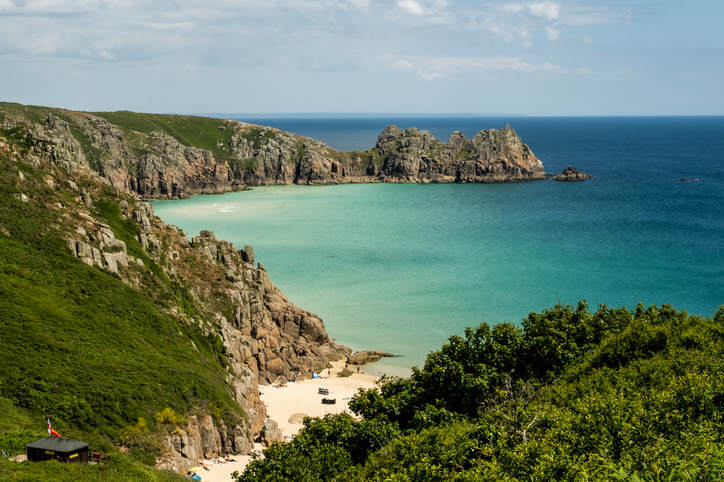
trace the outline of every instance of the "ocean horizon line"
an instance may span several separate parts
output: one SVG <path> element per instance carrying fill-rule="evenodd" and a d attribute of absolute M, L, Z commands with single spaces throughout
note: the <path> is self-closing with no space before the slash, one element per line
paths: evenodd
<path fill-rule="evenodd" d="M 649 114 L 633 115 L 621 114 L 599 115 L 539 115 L 495 113 L 375 113 L 358 113 L 352 112 L 344 113 L 323 112 L 319 113 L 187 113 L 183 114 L 175 113 L 167 113 L 173 115 L 184 115 L 199 116 L 235 120 L 239 118 L 260 119 L 268 118 L 273 119 L 362 119 L 391 118 L 395 117 L 400 118 L 503 118 L 507 117 L 516 118 L 644 118 L 709 118 L 724 117 L 724 114 Z"/>

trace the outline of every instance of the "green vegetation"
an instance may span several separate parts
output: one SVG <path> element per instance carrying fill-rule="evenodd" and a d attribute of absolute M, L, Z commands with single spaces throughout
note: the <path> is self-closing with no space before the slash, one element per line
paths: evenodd
<path fill-rule="evenodd" d="M 372 156 L 372 162 L 377 165 L 383 165 L 389 156 L 389 152 L 382 154 L 380 153 L 379 149 L 375 148 L 372 149 L 367 152 L 370 152 Z"/>
<path fill-rule="evenodd" d="M 251 144 L 254 149 L 260 149 L 263 139 L 276 139 L 277 137 L 275 132 L 271 130 L 266 130 L 263 132 L 261 127 L 254 127 L 241 132 L 241 137 L 247 140 Z"/>
<path fill-rule="evenodd" d="M 61 115 L 63 111 L 60 109 L 37 106 L 25 105 L 14 103 L 0 102 L 0 123 L 4 122 L 8 116 L 13 116 L 19 118 L 25 118 L 33 122 L 40 123 L 44 122 L 49 114 Z"/>
<path fill-rule="evenodd" d="M 134 461 L 131 457 L 121 453 L 116 453 L 100 465 L 72 464 L 61 463 L 55 460 L 37 463 L 26 463 L 18 464 L 0 460 L 0 479 L 21 482 L 34 482 L 50 480 L 57 482 L 106 482 L 110 481 L 129 482 L 178 482 L 190 480 L 181 476 L 170 472 L 160 471 Z"/>
<path fill-rule="evenodd" d="M 74 178 L 62 168 L 44 162 L 38 170 L 18 160 L 27 154 L 22 145 L 12 144 L 10 149 L 0 148 L 0 351 L 3 355 L 0 367 L 0 447 L 14 455 L 24 451 L 23 445 L 44 436 L 45 414 L 53 414 L 53 427 L 63 435 L 91 443 L 91 449 L 110 454 L 110 460 L 102 465 L 85 467 L 55 463 L 19 464 L 0 462 L 0 479 L 21 480 L 179 480 L 176 476 L 150 468 L 161 451 L 160 438 L 179 426 L 183 427 L 189 415 L 210 412 L 217 421 L 235 421 L 244 416 L 242 408 L 233 400 L 231 387 L 226 383 L 225 347 L 217 335 L 201 328 L 198 323 L 186 323 L 167 313 L 175 307 L 205 323 L 214 318 L 200 305 L 182 282 L 169 280 L 161 267 L 139 244 L 137 224 L 121 215 L 119 202 L 136 203 L 108 186 L 101 187 L 86 179 Z M 144 289 L 135 289 L 121 281 L 119 275 L 84 264 L 71 253 L 66 240 L 82 221 L 77 211 L 85 208 L 77 192 L 68 188 L 71 178 L 92 194 L 91 216 L 108 225 L 118 239 L 125 241 L 129 255 L 142 260 L 145 267 L 137 276 Z M 123 442 L 132 452 L 122 455 L 116 446 Z M 54 185 L 44 182 L 52 175 Z M 20 199 L 21 193 L 27 196 L 27 203 Z"/>
<path fill-rule="evenodd" d="M 639 305 L 634 312 L 602 306 L 592 314 L 583 301 L 576 308 L 562 305 L 524 319 L 521 327 L 505 324 L 467 329 L 464 337 L 454 336 L 440 350 L 429 355 L 422 369 L 414 369 L 410 379 L 384 379 L 379 390 L 361 391 L 352 400 L 349 407 L 362 418 L 358 421 L 343 415 L 306 420 L 303 432 L 289 443 L 276 445 L 265 452 L 266 459 L 254 462 L 237 481 L 306 480 L 384 481 L 453 480 L 498 481 L 547 480 L 581 481 L 600 480 L 645 481 L 724 480 L 724 308 L 706 320 L 666 306 L 645 308 Z"/>
<path fill-rule="evenodd" d="M 456 154 L 455 159 L 457 160 L 466 159 L 476 155 L 476 153 L 473 149 L 469 149 L 467 144 Z"/>
<path fill-rule="evenodd" d="M 219 129 L 219 127 L 227 127 L 227 121 L 221 119 L 193 116 L 153 114 L 123 111 L 115 112 L 98 112 L 92 113 L 122 128 L 147 134 L 155 130 L 161 131 L 175 138 L 185 146 L 201 148 L 211 151 L 216 159 L 228 159 L 232 158 L 229 148 L 229 141 L 234 133 L 233 129 Z M 247 138 L 247 133 L 242 136 Z M 267 133 L 269 137 L 272 133 Z"/>

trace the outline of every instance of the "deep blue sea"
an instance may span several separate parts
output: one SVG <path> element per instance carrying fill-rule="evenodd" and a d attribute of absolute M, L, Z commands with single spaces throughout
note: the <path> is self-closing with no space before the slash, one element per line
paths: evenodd
<path fill-rule="evenodd" d="M 321 315 L 334 340 L 357 349 L 379 349 L 404 356 L 379 363 L 373 370 L 403 375 L 410 366 L 421 365 L 427 352 L 438 349 L 448 336 L 480 323 L 519 322 L 530 312 L 585 299 L 593 310 L 599 303 L 617 307 L 666 303 L 708 317 L 724 302 L 724 117 L 486 118 L 464 117 L 399 118 L 271 119 L 244 119 L 322 140 L 330 146 L 345 151 L 374 147 L 377 135 L 389 124 L 428 130 L 444 142 L 455 129 L 470 137 L 482 129 L 501 128 L 508 122 L 543 163 L 547 173 L 559 173 L 569 164 L 595 177 L 583 183 L 536 182 L 487 185 L 411 185 L 381 184 L 316 187 L 298 186 L 263 187 L 223 196 L 196 196 L 188 200 L 153 202 L 157 215 L 193 234 L 206 228 L 241 247 L 250 243 L 276 285 L 298 306 Z"/>

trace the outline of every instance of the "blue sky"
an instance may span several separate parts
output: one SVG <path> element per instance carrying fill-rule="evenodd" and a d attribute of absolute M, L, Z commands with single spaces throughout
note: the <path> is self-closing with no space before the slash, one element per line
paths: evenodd
<path fill-rule="evenodd" d="M 83 110 L 131 110 L 147 112 L 209 113 L 214 112 L 274 113 L 315 112 L 442 113 L 504 113 L 534 115 L 724 115 L 724 2 L 720 0 L 672 1 L 618 0 L 534 1 L 408 0 L 175 0 L 0 0 L 0 100 Z"/>

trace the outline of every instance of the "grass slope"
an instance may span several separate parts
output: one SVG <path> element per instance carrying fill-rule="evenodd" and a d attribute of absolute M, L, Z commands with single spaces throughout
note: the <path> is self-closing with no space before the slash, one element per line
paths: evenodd
<path fill-rule="evenodd" d="M 204 149 L 211 151 L 217 159 L 230 159 L 231 155 L 228 149 L 229 140 L 234 133 L 233 129 L 218 129 L 227 126 L 228 121 L 212 118 L 193 116 L 138 113 L 127 111 L 118 111 L 116 112 L 96 112 L 92 114 L 104 118 L 109 122 L 118 126 L 147 134 L 154 130 L 159 130 L 175 138 L 183 145 Z"/>
<path fill-rule="evenodd" d="M 90 442 L 93 449 L 114 452 L 123 470 L 113 480 L 171 480 L 165 475 L 154 475 L 136 461 L 152 464 L 158 448 L 150 444 L 139 444 L 140 449 L 128 457 L 119 455 L 110 443 L 118 443 L 124 430 L 142 418 L 148 420 L 167 407 L 183 415 L 211 406 L 218 417 L 242 417 L 242 409 L 233 402 L 226 380 L 225 367 L 214 338 L 204 335 L 195 324 L 183 324 L 165 312 L 168 307 L 182 305 L 195 314 L 209 318 L 185 291 L 185 287 L 169 281 L 136 240 L 135 224 L 120 217 L 118 194 L 110 188 L 94 186 L 87 180 L 80 185 L 93 191 L 94 203 L 91 215 L 109 224 L 118 238 L 126 242 L 129 253 L 142 258 L 148 269 L 143 276 L 143 289 L 136 290 L 123 283 L 117 275 L 86 265 L 72 255 L 64 238 L 74 229 L 80 204 L 76 192 L 65 191 L 69 174 L 62 169 L 44 164 L 44 173 L 16 160 L 24 154 L 21 147 L 16 155 L 0 149 L 0 354 L 0 445 L 23 452 L 21 445 L 42 436 L 46 413 L 54 414 L 54 425 L 62 434 Z M 112 480 L 105 477 L 88 475 L 95 469 L 39 464 L 35 468 L 21 469 L 8 465 L 0 465 L 0 476 L 18 480 L 46 480 L 40 474 L 61 473 L 53 480 Z M 54 177 L 55 187 L 45 182 L 48 174 Z M 28 197 L 28 202 L 21 202 L 21 193 Z"/>

